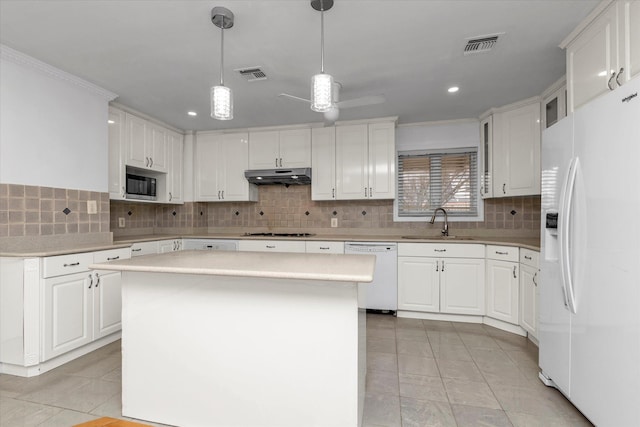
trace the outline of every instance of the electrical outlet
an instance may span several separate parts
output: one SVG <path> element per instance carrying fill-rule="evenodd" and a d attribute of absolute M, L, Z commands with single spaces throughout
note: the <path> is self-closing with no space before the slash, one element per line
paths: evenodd
<path fill-rule="evenodd" d="M 331 227 L 334 228 L 338 227 L 338 218 L 331 218 Z"/>
<path fill-rule="evenodd" d="M 90 214 L 97 214 L 97 204 L 96 200 L 88 200 L 87 203 L 87 213 Z"/>
<path fill-rule="evenodd" d="M 124 228 L 125 226 L 125 219 L 124 217 L 120 217 L 119 219 L 118 217 L 118 224 L 119 228 Z"/>

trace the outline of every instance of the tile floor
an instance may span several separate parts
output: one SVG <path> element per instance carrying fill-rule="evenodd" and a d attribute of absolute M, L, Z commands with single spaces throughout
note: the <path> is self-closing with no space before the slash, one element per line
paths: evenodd
<path fill-rule="evenodd" d="M 537 348 L 524 338 L 482 325 L 404 319 L 370 314 L 367 318 L 367 347 L 368 369 L 364 421 L 364 426 L 458 426 L 527 426 L 592 426 L 558 391 L 544 387 L 537 378 Z M 121 418 L 121 376 L 120 345 L 118 341 L 40 376 L 28 379 L 0 374 L 0 427 L 26 426 L 67 427 L 104 416 Z"/>

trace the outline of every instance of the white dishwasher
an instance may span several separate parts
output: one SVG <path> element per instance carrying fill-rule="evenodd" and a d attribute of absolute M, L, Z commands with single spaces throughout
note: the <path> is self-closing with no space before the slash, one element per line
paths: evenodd
<path fill-rule="evenodd" d="M 376 256 L 376 261 L 373 282 L 359 285 L 359 292 L 364 295 L 362 303 L 367 310 L 378 311 L 391 314 L 395 314 L 397 307 L 397 244 L 384 242 L 345 242 L 345 254 L 367 254 Z"/>

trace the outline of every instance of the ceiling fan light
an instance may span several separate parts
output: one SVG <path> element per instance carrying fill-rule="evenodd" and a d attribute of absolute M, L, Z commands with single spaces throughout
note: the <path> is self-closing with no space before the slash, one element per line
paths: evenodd
<path fill-rule="evenodd" d="M 333 87 L 334 83 L 333 78 L 331 75 L 324 73 L 313 75 L 311 82 L 311 110 L 318 112 L 325 112 L 333 107 Z"/>
<path fill-rule="evenodd" d="M 231 89 L 225 86 L 213 86 L 210 91 L 211 109 L 211 117 L 220 120 L 229 120 L 233 119 L 233 98 Z"/>

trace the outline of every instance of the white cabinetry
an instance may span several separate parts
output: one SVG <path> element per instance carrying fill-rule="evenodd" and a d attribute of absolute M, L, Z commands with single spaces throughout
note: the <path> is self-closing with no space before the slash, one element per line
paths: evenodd
<path fill-rule="evenodd" d="M 322 128 L 312 128 L 311 152 L 312 168 L 311 195 L 312 200 L 336 200 L 336 127 L 324 127 Z"/>
<path fill-rule="evenodd" d="M 332 241 L 306 241 L 305 245 L 305 249 L 306 253 L 316 253 L 339 254 L 344 254 L 344 242 Z"/>
<path fill-rule="evenodd" d="M 297 129 L 249 132 L 249 169 L 298 168 L 307 167 L 311 167 L 311 130 L 307 128 L 303 129 Z"/>
<path fill-rule="evenodd" d="M 395 199 L 395 122 L 381 122 L 367 124 L 336 126 L 336 198 L 344 200 L 371 199 Z"/>
<path fill-rule="evenodd" d="M 158 245 L 158 241 L 149 241 L 147 242 L 138 242 L 131 245 L 131 257 L 146 255 L 151 254 L 157 254 L 159 250 Z"/>
<path fill-rule="evenodd" d="M 493 163 L 492 159 L 493 147 L 493 117 L 490 115 L 480 120 L 480 148 L 479 152 L 481 171 L 481 180 L 480 189 L 482 198 L 493 198 Z"/>
<path fill-rule="evenodd" d="M 122 111 L 109 106 L 108 121 L 109 185 L 109 193 L 110 199 L 124 199 L 126 186 L 125 177 L 126 172 L 125 159 L 125 113 Z"/>
<path fill-rule="evenodd" d="M 640 2 L 627 0 L 612 2 L 595 17 L 586 18 L 591 21 L 581 26 L 560 45 L 566 48 L 568 98 L 569 110 L 573 111 L 598 96 L 624 84 L 640 72 Z"/>
<path fill-rule="evenodd" d="M 563 78 L 557 82 L 546 90 L 542 95 L 541 113 L 542 129 L 548 128 L 556 123 L 567 115 L 567 92 L 565 79 Z"/>
<path fill-rule="evenodd" d="M 519 323 L 522 328 L 527 331 L 530 336 L 537 338 L 538 311 L 537 307 L 538 293 L 539 252 L 526 249 L 520 249 L 520 319 Z"/>
<path fill-rule="evenodd" d="M 473 244 L 444 244 L 418 243 L 402 244 L 398 244 L 398 310 L 456 314 L 484 315 L 484 246 Z"/>
<path fill-rule="evenodd" d="M 305 241 L 301 240 L 292 241 L 280 240 L 240 240 L 238 246 L 238 251 L 268 252 L 278 252 L 301 253 L 306 253 L 306 246 Z"/>
<path fill-rule="evenodd" d="M 165 197 L 167 202 L 176 204 L 183 203 L 183 136 L 174 132 L 169 131 L 167 134 L 167 150 L 169 154 L 168 162 L 169 168 L 167 176 L 166 191 L 166 195 Z"/>
<path fill-rule="evenodd" d="M 167 172 L 167 147 L 166 136 L 167 130 L 151 122 L 128 113 L 126 113 L 126 165 L 138 168 L 162 172 Z"/>
<path fill-rule="evenodd" d="M 158 253 L 164 253 L 169 252 L 178 251 L 182 250 L 182 239 L 175 239 L 171 240 L 163 240 L 157 242 L 158 246 Z"/>
<path fill-rule="evenodd" d="M 487 275 L 486 282 L 486 298 L 487 302 L 486 313 L 489 317 L 516 325 L 520 324 L 519 323 L 519 249 L 514 247 L 487 245 L 486 250 L 486 271 Z"/>
<path fill-rule="evenodd" d="M 258 194 L 257 187 L 246 180 L 244 173 L 248 166 L 248 133 L 241 132 L 239 133 L 220 134 L 210 133 L 199 133 L 196 140 L 195 183 L 195 201 L 257 201 Z"/>

